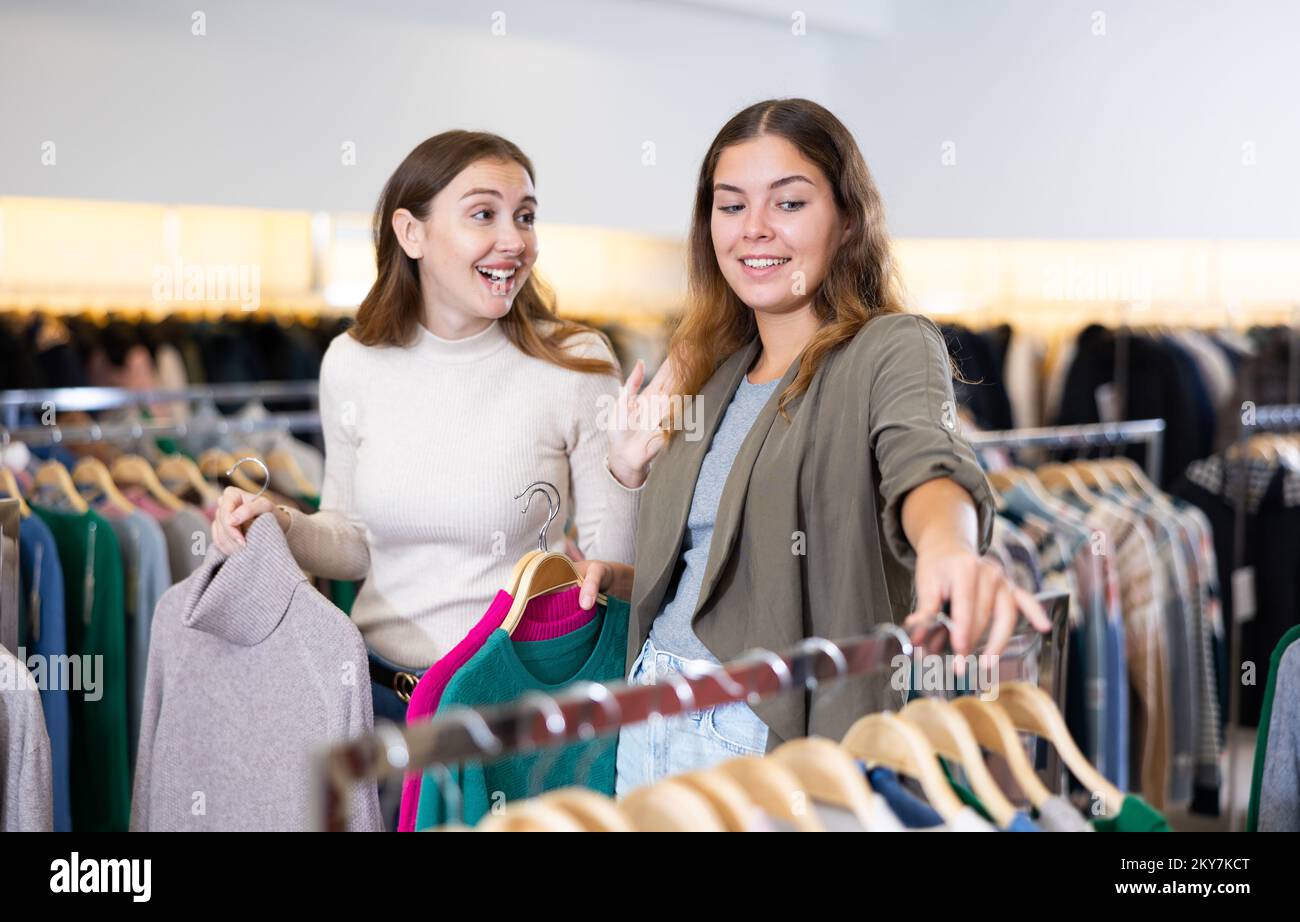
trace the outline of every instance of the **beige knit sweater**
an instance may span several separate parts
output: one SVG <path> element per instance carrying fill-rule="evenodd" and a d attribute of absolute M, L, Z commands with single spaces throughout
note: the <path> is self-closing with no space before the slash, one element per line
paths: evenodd
<path fill-rule="evenodd" d="M 515 495 L 534 480 L 550 481 L 559 490 L 562 509 L 547 531 L 549 549 L 564 550 L 564 520 L 572 515 L 583 556 L 633 564 L 635 524 L 640 491 L 624 488 L 608 470 L 609 431 L 603 424 L 620 384 L 614 376 L 574 372 L 520 352 L 496 322 L 482 333 L 456 341 L 443 340 L 419 325 L 417 342 L 407 347 L 369 347 L 342 333 L 329 346 L 321 366 L 320 406 L 326 455 L 320 512 L 309 515 L 291 510 L 287 540 L 301 568 L 319 577 L 366 580 L 351 613 L 369 648 L 399 665 L 424 669 L 448 652 L 480 619 L 520 556 L 537 546 L 547 503 L 539 495 L 524 516 Z M 573 354 L 614 359 L 602 337 L 588 333 L 569 340 Z"/>

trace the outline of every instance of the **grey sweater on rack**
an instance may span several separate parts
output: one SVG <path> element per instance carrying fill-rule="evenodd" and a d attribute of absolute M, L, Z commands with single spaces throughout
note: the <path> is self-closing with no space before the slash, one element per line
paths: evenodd
<path fill-rule="evenodd" d="M 246 545 L 229 556 L 212 546 L 199 569 L 163 594 L 154 616 L 136 769 L 131 821 L 132 831 L 304 830 L 312 827 L 314 758 L 322 747 L 370 731 L 373 722 L 366 650 L 359 633 L 345 615 L 322 596 L 298 567 L 273 516 L 263 515 L 249 526 Z M 383 827 L 374 783 L 357 785 L 352 792 L 349 829 L 376 832 Z"/>
<path fill-rule="evenodd" d="M 52 832 L 53 825 L 51 748 L 44 720 L 39 690 L 23 663 L 0 646 L 0 831 Z"/>

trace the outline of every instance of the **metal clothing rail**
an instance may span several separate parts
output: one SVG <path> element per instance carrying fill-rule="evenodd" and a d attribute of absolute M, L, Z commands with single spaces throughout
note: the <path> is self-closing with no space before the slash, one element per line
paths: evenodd
<path fill-rule="evenodd" d="M 166 390 L 162 389 L 144 391 L 113 387 L 78 387 L 11 390 L 0 392 L 0 406 L 5 412 L 5 427 L 14 430 L 18 425 L 18 409 L 26 407 L 40 407 L 50 404 L 57 410 L 66 412 L 83 411 L 88 412 L 158 403 L 210 400 L 218 402 L 231 402 L 256 399 L 268 402 L 318 397 L 319 381 L 267 381 L 208 385 Z"/>
<path fill-rule="evenodd" d="M 1167 426 L 1162 418 L 1118 422 L 976 432 L 966 434 L 967 441 L 976 448 L 1061 447 L 1095 447 L 1144 443 L 1148 446 L 1145 465 L 1148 477 L 1159 486 L 1164 433 Z"/>
<path fill-rule="evenodd" d="M 0 435 L 38 447 L 62 444 L 79 444 L 131 442 L 145 438 L 180 437 L 197 434 L 241 435 L 267 431 L 318 432 L 321 428 L 319 411 L 302 411 L 293 413 L 274 414 L 254 419 L 200 417 L 177 423 L 149 422 L 94 423 L 71 426 L 31 426 L 10 430 L 0 427 Z"/>
<path fill-rule="evenodd" d="M 626 725 L 738 701 L 752 702 L 784 692 L 810 690 L 825 682 L 895 666 L 895 657 L 921 655 L 901 629 L 891 623 L 879 625 L 873 633 L 840 642 L 811 637 L 783 655 L 759 649 L 710 673 L 693 678 L 674 676 L 672 681 L 651 685 L 578 683 L 559 695 L 529 694 L 515 702 L 487 708 L 453 708 L 433 718 L 400 728 L 390 721 L 377 722 L 374 732 L 328 749 L 316 762 L 317 828 L 337 832 L 347 828 L 349 790 L 356 782 L 396 777 L 437 765 L 452 765 L 469 760 L 494 760 L 514 753 L 590 739 Z M 1064 713 L 1068 596 L 1064 592 L 1038 595 L 1053 627 L 1045 637 L 1023 623 L 998 659 L 998 681 L 1027 680 L 1043 686 Z M 1052 790 L 1060 793 L 1060 760 L 1053 751 L 1044 776 Z"/>
<path fill-rule="evenodd" d="M 1233 582 L 1226 590 L 1233 593 L 1233 616 L 1229 631 L 1228 662 L 1230 666 L 1228 686 L 1228 714 L 1225 723 L 1225 744 L 1228 749 L 1228 784 L 1229 788 L 1228 831 L 1237 830 L 1238 804 L 1233 792 L 1236 779 L 1237 759 L 1233 737 L 1239 726 L 1239 683 L 1232 678 L 1241 675 L 1242 656 L 1241 599 L 1237 598 L 1237 577 L 1245 568 L 1246 527 L 1249 495 L 1248 456 L 1244 449 L 1251 436 L 1256 434 L 1300 429 L 1300 404 L 1261 405 L 1255 409 L 1253 423 L 1242 422 L 1237 439 L 1237 494 L 1234 515 L 1233 558 Z"/>

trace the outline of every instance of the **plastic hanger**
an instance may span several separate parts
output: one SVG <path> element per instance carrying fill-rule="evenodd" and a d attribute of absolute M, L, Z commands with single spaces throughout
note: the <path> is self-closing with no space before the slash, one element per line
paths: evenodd
<path fill-rule="evenodd" d="M 1007 828 L 1014 819 L 1016 808 L 1001 791 L 985 763 L 979 744 L 969 726 L 959 713 L 943 701 L 933 698 L 921 698 L 909 702 L 900 713 L 900 717 L 920 729 L 939 755 L 961 766 L 974 793 L 999 828 Z"/>
<path fill-rule="evenodd" d="M 814 800 L 850 811 L 864 828 L 870 829 L 873 799 L 877 796 L 870 788 L 855 761 L 842 747 L 831 740 L 819 736 L 786 741 L 774 750 L 769 757 L 783 764 L 793 772 Z"/>
<path fill-rule="evenodd" d="M 998 704 L 1019 730 L 1030 732 L 1051 743 L 1075 778 L 1096 796 L 1104 798 L 1107 815 L 1116 816 L 1121 809 L 1125 795 L 1093 766 L 1079 749 L 1069 732 L 1056 705 L 1043 690 L 1024 682 L 1016 681 L 1000 683 Z"/>
<path fill-rule="evenodd" d="M 707 799 L 690 787 L 671 778 L 655 784 L 642 787 L 630 792 L 619 804 L 620 810 L 634 829 L 643 832 L 725 832 L 726 829 Z"/>
<path fill-rule="evenodd" d="M 56 460 L 49 460 L 39 467 L 35 475 L 34 482 L 37 489 L 48 487 L 57 491 L 60 496 L 68 501 L 74 511 L 83 514 L 89 511 L 89 505 L 77 490 L 69 473 L 62 463 Z"/>
<path fill-rule="evenodd" d="M 965 808 L 949 784 L 938 762 L 933 748 L 920 730 L 896 714 L 882 712 L 866 715 L 858 720 L 850 727 L 841 744 L 852 756 L 870 765 L 881 765 L 918 781 L 930 805 L 946 821 L 950 821 Z"/>
<path fill-rule="evenodd" d="M 98 458 L 87 456 L 79 460 L 72 471 L 73 483 L 79 487 L 85 486 L 97 489 L 109 504 L 120 512 L 128 514 L 134 511 L 136 507 L 118 490 L 107 467 Z"/>
<path fill-rule="evenodd" d="M 1002 757 L 1018 787 L 1033 807 L 1038 808 L 1052 795 L 1033 769 L 1013 722 L 997 705 L 996 701 L 985 701 L 977 695 L 962 695 L 949 703 L 967 723 L 978 742 L 983 748 Z"/>
<path fill-rule="evenodd" d="M 144 487 L 155 500 L 165 507 L 173 511 L 178 511 L 184 507 L 184 503 L 162 485 L 151 465 L 140 455 L 128 454 L 117 457 L 112 464 L 111 473 L 114 482 L 121 485 L 138 485 Z"/>

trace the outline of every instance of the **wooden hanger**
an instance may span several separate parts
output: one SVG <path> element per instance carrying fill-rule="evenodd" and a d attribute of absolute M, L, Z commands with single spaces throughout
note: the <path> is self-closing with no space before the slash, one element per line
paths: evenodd
<path fill-rule="evenodd" d="M 205 479 L 212 483 L 220 483 L 219 478 L 234 466 L 237 457 L 220 449 L 213 448 L 205 451 L 199 457 L 198 466 Z M 260 492 L 262 485 L 254 483 L 241 469 L 235 469 L 229 476 L 230 483 L 246 492 L 256 494 Z"/>
<path fill-rule="evenodd" d="M 152 467 L 143 457 L 133 454 L 126 454 L 115 459 L 110 470 L 114 482 L 120 485 L 137 485 L 146 489 L 153 498 L 166 508 L 176 512 L 184 507 L 184 503 L 162 485 Z"/>
<path fill-rule="evenodd" d="M 537 556 L 528 561 L 523 570 L 512 605 L 502 624 L 507 633 L 512 633 L 522 619 L 528 603 L 536 598 L 581 584 L 581 578 L 571 560 L 565 555 L 553 552 L 539 552 Z M 607 604 L 607 596 L 598 593 L 597 600 L 600 604 Z"/>
<path fill-rule="evenodd" d="M 273 480 L 279 480 L 288 488 L 287 492 L 297 496 L 317 496 L 319 491 L 306 477 L 294 456 L 286 450 L 281 449 L 272 451 L 267 455 L 265 461 L 271 473 Z"/>
<path fill-rule="evenodd" d="M 1088 488 L 1076 470 L 1066 463 L 1047 463 L 1036 468 L 1035 473 L 1038 479 L 1051 491 L 1070 491 L 1090 505 L 1096 504 L 1099 500 Z"/>
<path fill-rule="evenodd" d="M 160 479 L 192 488 L 202 498 L 204 505 L 210 505 L 219 501 L 220 491 L 205 479 L 197 464 L 192 459 L 182 454 L 176 453 L 167 456 L 157 464 L 155 470 Z"/>
<path fill-rule="evenodd" d="M 870 830 L 872 814 L 872 801 L 876 797 L 853 758 L 842 747 L 831 740 L 817 737 L 788 740 L 774 750 L 769 757 L 783 764 L 793 772 L 807 792 L 817 801 L 850 811 L 861 826 Z"/>
<path fill-rule="evenodd" d="M 1014 723 L 994 701 L 986 701 L 974 694 L 961 696 L 949 703 L 967 723 L 978 742 L 983 748 L 1002 757 L 1017 785 L 1033 807 L 1040 808 L 1052 794 L 1039 778 L 1028 758 Z"/>
<path fill-rule="evenodd" d="M 513 597 L 517 595 L 518 588 L 527 564 L 534 558 L 542 553 L 540 550 L 532 550 L 523 555 L 516 563 L 514 567 L 509 581 L 503 589 Z"/>
<path fill-rule="evenodd" d="M 997 703 L 1019 730 L 1030 732 L 1051 743 L 1075 778 L 1096 796 L 1103 797 L 1107 816 L 1117 816 L 1122 806 L 1125 795 L 1092 766 L 1071 736 L 1058 709 L 1047 693 L 1033 685 L 1020 681 L 1000 683 Z"/>
<path fill-rule="evenodd" d="M 1087 487 L 1104 493 L 1112 489 L 1114 485 L 1108 476 L 1105 470 L 1095 459 L 1076 459 L 1067 465 L 1076 472 Z"/>
<path fill-rule="evenodd" d="M 35 488 L 52 488 L 71 505 L 74 511 L 83 514 L 89 511 L 89 505 L 77 490 L 69 473 L 62 463 L 56 460 L 49 460 L 38 468 L 34 478 Z"/>
<path fill-rule="evenodd" d="M 1009 491 L 1018 483 L 1030 476 L 1028 472 L 1021 468 L 1004 468 L 985 472 L 990 485 L 1001 492 Z"/>
<path fill-rule="evenodd" d="M 109 505 L 125 514 L 133 513 L 135 506 L 118 489 L 107 467 L 98 458 L 87 456 L 79 460 L 72 471 L 72 478 L 75 485 L 95 488 L 102 494 Z"/>
<path fill-rule="evenodd" d="M 0 493 L 7 493 L 9 498 L 18 499 L 20 518 L 27 518 L 32 514 L 31 510 L 21 492 L 13 472 L 6 466 L 0 463 Z"/>
<path fill-rule="evenodd" d="M 895 714 L 882 712 L 865 715 L 850 727 L 840 744 L 852 755 L 870 765 L 881 765 L 918 781 L 931 807 L 948 823 L 966 808 L 949 784 L 938 762 L 934 749 L 921 731 Z"/>
<path fill-rule="evenodd" d="M 508 805 L 503 812 L 489 815 L 477 825 L 476 830 L 480 832 L 584 832 L 583 827 L 567 813 L 553 806 L 544 804 L 537 800 L 525 800 L 513 805 Z"/>
<path fill-rule="evenodd" d="M 742 756 L 725 761 L 711 770 L 730 777 L 760 809 L 775 819 L 794 826 L 796 830 L 803 832 L 825 832 L 824 826 L 812 808 L 811 797 L 791 770 L 779 762 L 757 756 Z"/>
<path fill-rule="evenodd" d="M 726 829 L 707 800 L 693 789 L 670 778 L 655 784 L 643 786 L 632 791 L 619 803 L 620 809 L 635 830 L 643 832 L 725 832 Z"/>
<path fill-rule="evenodd" d="M 728 832 L 747 832 L 752 830 L 759 817 L 760 810 L 741 785 L 724 773 L 709 771 L 697 771 L 674 776 L 673 780 L 691 788 L 708 802 Z"/>
<path fill-rule="evenodd" d="M 977 741 L 969 726 L 957 711 L 948 706 L 946 702 L 933 698 L 921 698 L 909 702 L 900 713 L 900 717 L 916 726 L 925 735 L 937 754 L 961 766 L 974 793 L 999 828 L 1006 829 L 1014 819 L 1016 808 L 1005 796 L 990 773 Z"/>
<path fill-rule="evenodd" d="M 557 809 L 571 817 L 585 832 L 633 832 L 633 828 L 612 800 L 589 789 L 580 787 L 566 787 L 548 793 L 539 798 L 538 802 Z"/>

